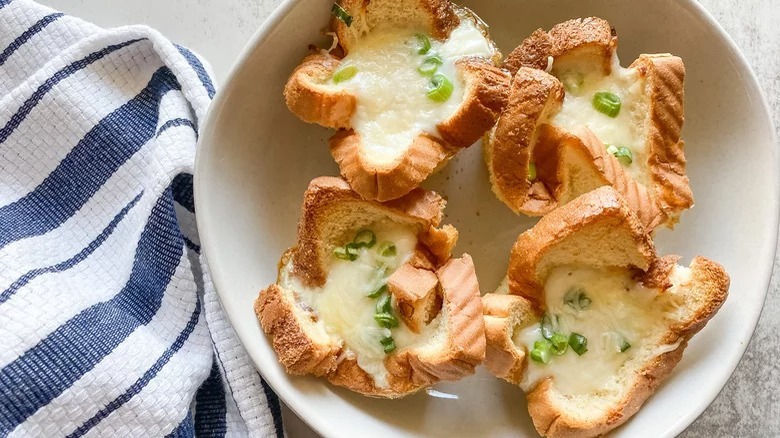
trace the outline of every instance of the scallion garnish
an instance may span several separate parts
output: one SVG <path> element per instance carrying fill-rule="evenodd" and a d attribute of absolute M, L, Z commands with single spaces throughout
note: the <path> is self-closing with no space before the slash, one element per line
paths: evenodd
<path fill-rule="evenodd" d="M 631 150 L 627 147 L 623 146 L 607 145 L 607 152 L 611 154 L 617 158 L 621 163 L 625 165 L 629 165 L 633 162 L 633 158 Z"/>
<path fill-rule="evenodd" d="M 342 247 L 338 247 L 334 249 L 334 254 L 338 259 L 345 260 L 350 260 L 350 255 L 347 253 L 346 248 Z"/>
<path fill-rule="evenodd" d="M 388 354 L 392 352 L 396 349 L 396 346 L 393 337 L 389 336 L 388 336 L 381 338 L 379 342 L 382 346 L 385 353 Z"/>
<path fill-rule="evenodd" d="M 379 313 L 374 315 L 374 318 L 378 325 L 384 328 L 393 328 L 398 327 L 399 324 L 397 319 L 392 314 L 386 313 Z"/>
<path fill-rule="evenodd" d="M 564 303 L 577 311 L 581 311 L 587 309 L 591 303 L 591 299 L 587 296 L 582 288 L 571 288 L 564 296 Z"/>
<path fill-rule="evenodd" d="M 379 287 L 373 291 L 368 294 L 367 293 L 367 297 L 372 298 L 377 298 L 383 294 L 388 292 L 388 288 L 386 284 L 383 284 L 383 285 Z"/>
<path fill-rule="evenodd" d="M 552 338 L 554 334 L 554 331 L 551 319 L 546 313 L 542 318 L 540 325 L 543 338 L 548 340 Z"/>
<path fill-rule="evenodd" d="M 617 117 L 621 108 L 621 99 L 616 94 L 605 91 L 601 91 L 594 94 L 592 105 L 598 111 L 608 116 L 613 118 Z"/>
<path fill-rule="evenodd" d="M 622 334 L 617 334 L 619 335 L 619 339 L 618 348 L 621 353 L 627 351 L 630 347 L 631 349 L 631 345 L 629 342 Z"/>
<path fill-rule="evenodd" d="M 564 335 L 560 333 L 555 333 L 549 341 L 551 345 L 550 349 L 553 355 L 560 356 L 565 354 L 568 348 L 568 338 Z"/>
<path fill-rule="evenodd" d="M 549 364 L 551 360 L 552 356 L 551 349 L 551 342 L 545 339 L 534 342 L 534 348 L 531 350 L 530 355 L 531 359 L 537 362 L 545 364 Z"/>
<path fill-rule="evenodd" d="M 353 65 L 348 65 L 336 71 L 333 76 L 333 81 L 337 84 L 350 79 L 356 75 L 358 71 L 357 67 Z"/>
<path fill-rule="evenodd" d="M 376 242 L 376 236 L 372 230 L 365 229 L 358 231 L 352 242 L 359 247 L 365 247 L 370 248 L 374 246 Z"/>
<path fill-rule="evenodd" d="M 537 178 L 537 171 L 536 167 L 534 163 L 529 163 L 528 168 L 528 177 L 529 181 L 534 182 Z"/>
<path fill-rule="evenodd" d="M 440 73 L 435 73 L 431 80 L 431 86 L 426 94 L 429 98 L 437 102 L 444 102 L 450 98 L 453 92 L 454 87 L 451 81 L 444 75 Z"/>
<path fill-rule="evenodd" d="M 347 254 L 350 261 L 355 261 L 358 257 L 359 251 L 358 253 L 359 246 L 352 242 L 345 244 L 345 250 Z"/>
<path fill-rule="evenodd" d="M 331 11 L 332 15 L 344 22 L 347 27 L 351 26 L 353 19 L 351 15 L 337 3 L 334 2 Z"/>
<path fill-rule="evenodd" d="M 439 55 L 434 55 L 425 59 L 422 64 L 418 68 L 418 72 L 425 76 L 431 76 L 435 73 L 439 66 L 443 64 L 443 61 Z"/>
<path fill-rule="evenodd" d="M 429 39 L 426 35 L 420 34 L 415 34 L 417 53 L 422 55 L 427 53 L 431 48 L 431 44 Z"/>
<path fill-rule="evenodd" d="M 380 314 L 381 313 L 391 313 L 392 311 L 391 296 L 387 293 L 383 293 L 376 303 L 376 313 Z"/>
<path fill-rule="evenodd" d="M 588 351 L 587 346 L 587 339 L 583 336 L 577 333 L 571 333 L 568 341 L 569 345 L 572 349 L 577 355 L 581 356 Z"/>
<path fill-rule="evenodd" d="M 384 241 L 379 246 L 377 250 L 380 255 L 384 257 L 391 257 L 396 255 L 396 248 L 394 244 L 390 242 Z"/>

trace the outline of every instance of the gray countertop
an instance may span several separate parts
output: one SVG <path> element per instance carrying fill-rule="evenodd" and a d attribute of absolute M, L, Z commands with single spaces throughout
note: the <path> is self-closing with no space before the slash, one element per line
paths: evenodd
<path fill-rule="evenodd" d="M 139 23 L 149 24 L 173 39 L 196 50 L 213 64 L 217 81 L 222 82 L 244 44 L 280 1 L 276 0 L 153 0 L 41 0 L 46 4 L 107 27 Z M 778 264 L 776 259 L 770 291 L 756 333 L 740 365 L 720 395 L 706 411 L 682 436 L 687 438 L 702 437 L 763 437 L 780 436 L 780 345 L 775 336 L 780 330 L 780 280 Z M 775 126 L 780 126 L 780 0 L 700 0 L 701 4 L 711 12 L 740 47 L 753 67 L 769 99 Z M 291 436 L 310 435 L 298 427 L 289 431 Z"/>

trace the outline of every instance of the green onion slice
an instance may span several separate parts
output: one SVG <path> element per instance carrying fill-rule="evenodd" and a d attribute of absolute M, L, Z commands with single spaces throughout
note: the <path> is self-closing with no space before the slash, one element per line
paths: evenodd
<path fill-rule="evenodd" d="M 380 243 L 377 250 L 380 255 L 384 257 L 392 257 L 396 255 L 396 248 L 394 244 L 390 242 L 385 241 Z"/>
<path fill-rule="evenodd" d="M 334 2 L 331 11 L 332 15 L 344 22 L 347 27 L 351 25 L 353 20 L 352 16 L 343 8 L 339 4 Z"/>
<path fill-rule="evenodd" d="M 621 107 L 621 99 L 616 94 L 605 91 L 601 91 L 594 94 L 592 105 L 598 111 L 610 117 L 615 118 L 619 114 Z"/>
<path fill-rule="evenodd" d="M 392 352 L 396 349 L 396 346 L 394 340 L 391 336 L 387 336 L 382 338 L 379 341 L 383 348 L 385 353 L 388 354 Z"/>
<path fill-rule="evenodd" d="M 431 99 L 437 102 L 444 102 L 450 98 L 453 92 L 454 87 L 451 81 L 444 75 L 440 73 L 433 74 L 431 81 L 431 87 L 427 93 L 427 96 Z"/>
<path fill-rule="evenodd" d="M 554 334 L 553 324 L 549 315 L 545 314 L 542 318 L 540 325 L 541 327 L 541 331 L 543 338 L 548 340 L 552 338 Z"/>
<path fill-rule="evenodd" d="M 619 334 L 619 339 L 618 348 L 621 353 L 626 351 L 631 348 L 631 345 L 627 339 L 621 334 Z"/>
<path fill-rule="evenodd" d="M 418 72 L 425 76 L 431 76 L 435 73 L 439 66 L 443 64 L 443 61 L 439 55 L 434 55 L 425 59 L 422 64 L 418 68 Z"/>
<path fill-rule="evenodd" d="M 377 298 L 381 296 L 381 295 L 389 292 L 388 289 L 388 285 L 384 284 L 377 288 L 373 291 L 368 294 L 367 293 L 367 297 L 372 298 Z"/>
<path fill-rule="evenodd" d="M 352 242 L 345 244 L 345 249 L 347 254 L 350 261 L 353 261 L 357 259 L 359 254 L 359 251 L 358 251 L 360 247 L 353 242 Z"/>
<path fill-rule="evenodd" d="M 549 341 L 551 345 L 550 349 L 553 355 L 560 356 L 565 354 L 568 348 L 568 337 L 560 333 L 555 333 Z"/>
<path fill-rule="evenodd" d="M 576 287 L 566 292 L 564 296 L 564 304 L 565 304 L 578 311 L 586 310 L 591 304 L 591 300 L 585 293 L 584 289 Z"/>
<path fill-rule="evenodd" d="M 623 165 L 630 165 L 633 161 L 633 156 L 631 150 L 627 147 L 623 146 L 607 145 L 607 152 L 612 155 L 616 157 Z"/>
<path fill-rule="evenodd" d="M 376 304 L 376 314 L 386 313 L 388 314 L 392 313 L 391 297 L 388 292 L 380 296 Z"/>
<path fill-rule="evenodd" d="M 398 327 L 399 324 L 397 319 L 392 314 L 386 313 L 379 313 L 374 315 L 374 318 L 378 325 L 384 328 L 393 328 Z"/>
<path fill-rule="evenodd" d="M 431 48 L 431 43 L 429 39 L 426 35 L 420 34 L 415 34 L 417 53 L 422 55 L 427 53 Z"/>
<path fill-rule="evenodd" d="M 587 339 L 583 336 L 577 333 L 572 333 L 569 337 L 569 345 L 575 353 L 579 356 L 581 356 L 588 351 L 587 346 Z"/>
<path fill-rule="evenodd" d="M 348 65 L 336 71 L 333 76 L 333 81 L 337 84 L 352 78 L 357 74 L 358 70 L 356 66 L 352 65 Z"/>
<path fill-rule="evenodd" d="M 350 256 L 347 252 L 346 248 L 344 247 L 338 247 L 334 249 L 334 254 L 338 259 L 345 260 L 350 260 Z"/>
<path fill-rule="evenodd" d="M 545 339 L 534 342 L 534 347 L 531 351 L 530 355 L 532 360 L 541 363 L 546 364 L 550 363 L 552 357 L 551 348 L 551 343 Z"/>
<path fill-rule="evenodd" d="M 537 178 L 537 172 L 536 167 L 534 163 L 529 163 L 528 168 L 528 177 L 529 181 L 534 182 Z"/>
<path fill-rule="evenodd" d="M 370 248 L 374 246 L 376 242 L 376 236 L 372 230 L 365 229 L 358 231 L 352 242 L 359 247 L 365 247 Z"/>

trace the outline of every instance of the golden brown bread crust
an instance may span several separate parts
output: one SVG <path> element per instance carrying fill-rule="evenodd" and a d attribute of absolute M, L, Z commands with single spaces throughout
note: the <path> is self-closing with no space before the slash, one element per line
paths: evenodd
<path fill-rule="evenodd" d="M 457 238 L 457 231 L 451 227 L 438 228 L 445 202 L 434 192 L 417 189 L 405 196 L 385 204 L 362 200 L 341 178 L 322 177 L 312 180 L 304 197 L 304 205 L 299 226 L 298 246 L 285 253 L 280 264 L 280 272 L 291 260 L 294 275 L 311 287 L 321 286 L 327 277 L 327 257 L 335 246 L 329 241 L 354 232 L 354 228 L 366 226 L 378 217 L 415 228 L 418 235 L 418 250 L 426 260 L 425 277 L 434 277 L 435 291 L 421 299 L 431 298 L 441 309 L 424 309 L 440 320 L 437 333 L 440 344 L 400 348 L 386 357 L 385 366 L 388 371 L 388 387 L 377 387 L 372 376 L 358 366 L 356 357 L 337 339 L 328 335 L 316 324 L 318 316 L 315 310 L 298 301 L 297 293 L 274 284 L 261 291 L 255 302 L 255 311 L 265 333 L 269 336 L 282 364 L 289 373 L 323 376 L 335 384 L 369 396 L 391 398 L 400 397 L 441 380 L 456 380 L 471 374 L 484 359 L 485 351 L 484 324 L 479 289 L 472 259 L 466 253 L 460 259 L 450 259 L 450 254 Z M 356 211 L 360 212 L 362 223 L 343 219 Z M 399 283 L 398 287 L 410 286 Z M 415 269 L 406 264 L 404 268 Z"/>
<path fill-rule="evenodd" d="M 543 302 L 543 282 L 549 270 L 540 270 L 544 266 L 541 262 L 556 247 L 580 234 L 599 228 L 611 228 L 620 229 L 636 248 L 635 254 L 626 254 L 626 267 L 632 266 L 644 270 L 648 269 L 656 258 L 656 252 L 651 239 L 625 201 L 612 187 L 604 186 L 580 196 L 563 207 L 554 210 L 545 216 L 532 228 L 519 235 L 512 249 L 509 262 L 508 277 L 510 293 L 520 295 L 530 300 L 537 306 L 541 306 Z M 609 251 L 612 245 L 627 246 L 622 242 L 613 239 L 604 241 L 600 251 Z M 590 254 L 580 254 L 578 258 L 572 257 L 570 263 L 587 261 Z"/>
<path fill-rule="evenodd" d="M 690 266 L 692 275 L 689 285 L 696 294 L 706 297 L 704 304 L 692 316 L 682 323 L 670 327 L 664 338 L 664 342 L 670 344 L 679 343 L 678 348 L 655 357 L 637 373 L 632 385 L 625 392 L 626 396 L 601 418 L 584 421 L 556 408 L 555 395 L 551 379 L 547 379 L 539 383 L 527 396 L 529 412 L 538 432 L 544 436 L 557 438 L 592 437 L 602 435 L 624 423 L 637 412 L 647 398 L 651 396 L 660 383 L 668 376 L 679 361 L 690 340 L 718 311 L 727 297 L 730 283 L 729 277 L 721 265 L 702 257 L 695 257 Z"/>
<path fill-rule="evenodd" d="M 579 174 L 592 175 L 590 184 L 611 185 L 617 188 L 635 209 L 648 232 L 663 224 L 671 226 L 677 222 L 680 212 L 693 206 L 693 199 L 685 169 L 684 144 L 680 138 L 683 121 L 683 86 L 685 70 L 681 59 L 670 55 L 642 55 L 631 66 L 644 82 L 643 96 L 648 101 L 646 120 L 644 127 L 649 187 L 640 184 L 624 171 L 615 158 L 607 154 L 598 139 L 586 129 L 566 132 L 549 124 L 549 119 L 560 111 L 563 95 L 563 86 L 557 78 L 542 71 L 548 68 L 548 58 L 555 59 L 552 70 L 573 60 L 601 63 L 606 75 L 610 72 L 617 39 L 606 21 L 594 18 L 573 20 L 557 25 L 549 32 L 538 30 L 511 54 L 505 66 L 516 73 L 510 91 L 510 101 L 498 121 L 496 129 L 489 135 L 485 145 L 485 156 L 494 193 L 517 214 L 542 215 L 593 187 L 577 187 L 584 179 Z M 538 177 L 533 183 L 528 180 L 527 165 L 535 162 Z"/>
<path fill-rule="evenodd" d="M 484 320 L 485 318 L 486 348 L 485 365 L 492 374 L 510 383 L 520 385 L 526 366 L 526 350 L 514 344 L 512 337 L 515 330 L 524 328 L 538 319 L 530 302 L 516 295 L 490 293 L 482 297 Z"/>
<path fill-rule="evenodd" d="M 309 55 L 293 73 L 285 88 L 285 96 L 289 109 L 303 120 L 340 130 L 329 141 L 331 153 L 338 164 L 342 175 L 363 198 L 383 202 L 403 196 L 444 165 L 459 151 L 477 141 L 495 122 L 508 99 L 508 89 L 511 78 L 506 71 L 495 66 L 494 60 L 477 57 L 467 57 L 456 61 L 456 71 L 463 83 L 463 102 L 453 115 L 437 125 L 437 133 L 423 133 L 416 137 L 399 157 L 389 162 L 378 162 L 364 147 L 360 136 L 352 129 L 351 120 L 357 105 L 356 97 L 345 92 L 325 90 L 322 86 L 339 66 L 341 59 L 325 54 Z M 466 9 L 460 9 L 446 0 L 404 0 L 400 2 L 381 0 L 366 2 L 359 0 L 344 0 L 339 3 L 354 19 L 348 28 L 341 20 L 333 19 L 332 24 L 338 36 L 340 46 L 346 54 L 360 37 L 379 27 L 405 27 L 425 29 L 436 38 L 445 39 L 462 19 L 474 20 L 479 26 L 480 20 Z M 500 54 L 496 49 L 494 58 L 500 58 Z"/>

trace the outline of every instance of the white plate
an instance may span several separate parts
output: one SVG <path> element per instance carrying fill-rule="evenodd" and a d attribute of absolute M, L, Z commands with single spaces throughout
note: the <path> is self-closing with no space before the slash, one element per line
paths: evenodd
<path fill-rule="evenodd" d="M 339 174 L 325 144 L 330 131 L 298 121 L 286 108 L 281 93 L 288 75 L 305 54 L 308 43 L 328 44 L 318 34 L 328 20 L 330 0 L 286 1 L 254 36 L 217 97 L 202 130 L 196 170 L 196 206 L 201 240 L 224 308 L 257 367 L 279 395 L 302 418 L 324 436 L 535 436 L 520 389 L 489 377 L 483 370 L 461 382 L 436 385 L 437 390 L 458 398 L 437 398 L 424 392 L 399 401 L 373 400 L 342 390 L 315 378 L 286 376 L 255 318 L 251 305 L 259 290 L 275 280 L 277 259 L 294 241 L 302 193 L 313 176 Z M 733 372 L 754 330 L 767 290 L 775 246 L 778 215 L 778 173 L 774 134 L 766 102 L 750 68 L 727 35 L 694 0 L 566 0 L 556 1 L 520 0 L 462 1 L 491 25 L 492 36 L 506 54 L 534 30 L 574 17 L 597 15 L 609 20 L 619 33 L 619 55 L 627 66 L 639 53 L 669 52 L 682 56 L 687 66 L 685 131 L 688 172 L 697 202 L 673 232 L 661 232 L 657 240 L 659 252 L 681 254 L 686 262 L 699 253 L 723 264 L 732 277 L 731 295 L 715 319 L 691 342 L 680 365 L 634 418 L 616 432 L 616 437 L 672 436 L 683 430 L 708 406 Z M 469 252 L 474 257 L 482 290 L 491 291 L 504 274 L 510 248 L 518 233 L 533 224 L 532 220 L 514 215 L 491 194 L 479 144 L 462 153 L 426 185 L 448 196 L 447 220 L 460 230 L 461 239 L 456 252 Z"/>

